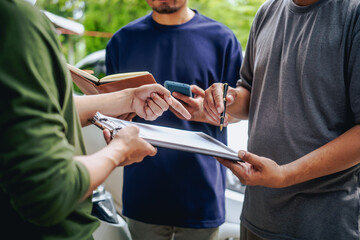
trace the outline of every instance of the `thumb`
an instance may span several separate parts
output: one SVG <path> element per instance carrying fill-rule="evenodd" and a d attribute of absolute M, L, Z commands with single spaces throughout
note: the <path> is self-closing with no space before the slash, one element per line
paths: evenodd
<path fill-rule="evenodd" d="M 205 91 L 201 88 L 196 85 L 191 85 L 191 92 L 198 96 L 204 97 L 205 95 Z"/>
<path fill-rule="evenodd" d="M 238 156 L 243 160 L 246 162 L 247 162 L 257 168 L 260 167 L 261 167 L 262 163 L 257 155 L 247 152 L 243 150 L 242 150 L 238 152 Z"/>
<path fill-rule="evenodd" d="M 234 102 L 235 98 L 237 95 L 236 91 L 233 89 L 229 89 L 227 93 L 226 99 L 227 103 L 227 106 L 232 104 Z"/>
<path fill-rule="evenodd" d="M 111 140 L 111 134 L 109 130 L 108 129 L 104 129 L 103 131 L 103 135 L 105 140 L 107 144 L 109 144 Z"/>

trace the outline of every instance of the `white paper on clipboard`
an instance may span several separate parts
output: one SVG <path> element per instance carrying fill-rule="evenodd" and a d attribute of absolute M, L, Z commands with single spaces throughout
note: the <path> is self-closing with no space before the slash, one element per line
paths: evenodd
<path fill-rule="evenodd" d="M 107 128 L 114 134 L 120 129 L 129 125 L 137 125 L 140 131 L 139 136 L 154 146 L 201 154 L 208 155 L 215 157 L 219 157 L 235 161 L 242 161 L 238 156 L 237 152 L 216 139 L 202 132 L 197 132 L 166 127 L 148 124 L 127 121 L 114 118 L 103 115 L 101 113 L 97 113 L 90 121 L 101 129 Z"/>

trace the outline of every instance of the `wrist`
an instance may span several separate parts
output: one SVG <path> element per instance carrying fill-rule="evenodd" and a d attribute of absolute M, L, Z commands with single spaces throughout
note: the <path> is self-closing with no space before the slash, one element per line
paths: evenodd
<path fill-rule="evenodd" d="M 136 88 L 133 88 L 129 89 L 123 90 L 127 92 L 124 93 L 130 98 L 127 99 L 127 103 L 128 103 L 126 107 L 128 107 L 128 111 L 130 112 L 134 112 L 136 113 L 135 101 L 136 95 Z"/>
<path fill-rule="evenodd" d="M 123 144 L 122 144 L 119 142 L 112 142 L 115 140 L 112 140 L 109 145 L 107 145 L 104 149 L 105 155 L 106 153 L 105 157 L 114 167 L 115 168 L 122 165 L 121 164 L 125 161 L 125 154 Z"/>
<path fill-rule="evenodd" d="M 296 174 L 294 174 L 294 170 L 291 164 L 287 164 L 280 166 L 281 168 L 281 186 L 283 187 L 287 187 L 293 185 L 297 183 L 296 180 Z"/>
<path fill-rule="evenodd" d="M 280 188 L 287 187 L 288 180 L 287 179 L 287 172 L 286 165 L 282 165 L 278 167 L 280 168 L 280 174 L 278 176 L 279 180 L 278 178 L 278 186 L 276 187 Z"/>
<path fill-rule="evenodd" d="M 132 108 L 134 99 L 134 89 L 125 89 L 120 91 L 114 92 L 115 95 L 110 97 L 112 98 L 107 102 L 107 105 L 111 107 L 112 110 L 110 114 L 117 113 L 117 115 L 120 115 L 126 113 L 132 112 Z"/>

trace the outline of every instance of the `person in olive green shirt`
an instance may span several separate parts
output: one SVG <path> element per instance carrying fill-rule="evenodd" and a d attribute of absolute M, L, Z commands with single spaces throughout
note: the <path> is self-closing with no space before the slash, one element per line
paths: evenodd
<path fill-rule="evenodd" d="M 98 111 L 106 115 L 115 117 L 128 112 L 134 112 L 141 117 L 152 120 L 158 117 L 171 106 L 179 111 L 185 118 L 190 118 L 190 114 L 170 94 L 166 89 L 159 85 L 145 86 L 113 93 L 93 96 L 73 96 L 72 82 L 53 27 L 49 20 L 35 7 L 22 0 L 0 0 L 0 140 L 0 185 L 1 235 L 14 239 L 92 239 L 92 234 L 99 225 L 98 220 L 91 215 L 91 199 L 92 191 L 105 180 L 112 170 L 118 167 L 141 161 L 147 155 L 156 155 L 156 149 L 138 136 L 138 129 L 134 126 L 125 127 L 110 141 L 109 131 L 103 134 L 108 144 L 105 148 L 91 155 L 86 155 L 80 127 L 88 124 L 88 120 Z"/>

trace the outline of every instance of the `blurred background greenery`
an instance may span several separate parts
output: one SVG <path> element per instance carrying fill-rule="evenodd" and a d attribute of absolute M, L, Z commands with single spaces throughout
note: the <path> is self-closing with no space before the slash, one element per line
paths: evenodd
<path fill-rule="evenodd" d="M 75 21 L 84 25 L 85 31 L 84 35 L 59 34 L 62 45 L 63 52 L 69 63 L 73 64 L 87 55 L 91 53 L 105 48 L 110 36 L 120 28 L 125 25 L 134 20 L 145 15 L 151 11 L 145 0 L 38 0 L 36 5 L 47 11 L 66 18 Z M 256 12 L 260 6 L 266 0 L 189 0 L 189 6 L 194 9 L 198 10 L 201 14 L 205 15 L 222 23 L 229 27 L 236 35 L 244 50 L 246 45 L 251 25 Z"/>

